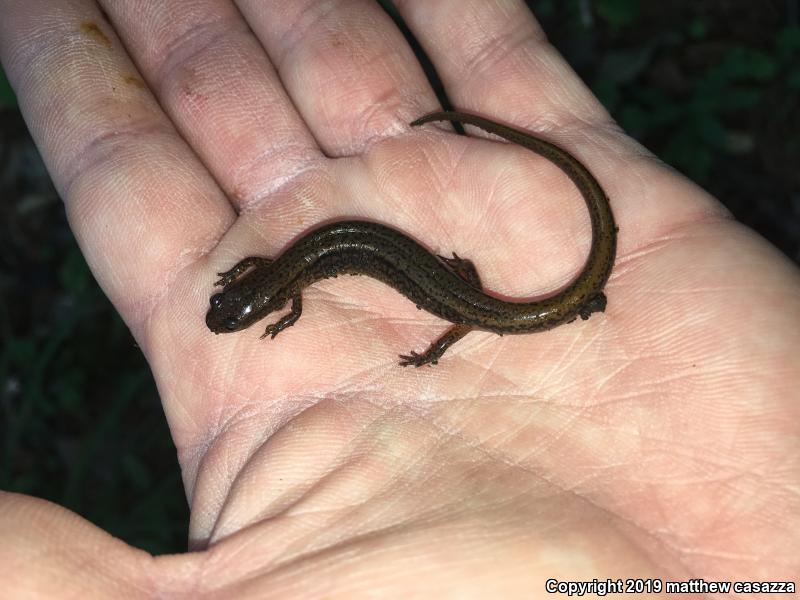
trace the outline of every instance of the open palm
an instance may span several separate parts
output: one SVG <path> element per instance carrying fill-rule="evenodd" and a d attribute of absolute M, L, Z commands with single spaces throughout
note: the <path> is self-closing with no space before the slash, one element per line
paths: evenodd
<path fill-rule="evenodd" d="M 800 447 L 796 348 L 800 346 L 799 276 L 792 265 L 758 236 L 732 220 L 714 199 L 654 159 L 621 132 L 544 39 L 523 3 L 398 1 L 397 5 L 435 64 L 455 106 L 535 132 L 569 150 L 593 172 L 610 198 L 621 233 L 605 313 L 537 335 L 502 337 L 472 332 L 433 367 L 402 369 L 396 356 L 424 348 L 448 326 L 373 279 L 354 277 L 326 280 L 304 291 L 304 316 L 272 341 L 259 338 L 274 315 L 243 332 L 215 337 L 204 324 L 215 276 L 248 255 L 274 256 L 317 223 L 336 218 L 364 218 L 397 227 L 440 254 L 457 253 L 474 261 L 487 290 L 510 297 L 537 297 L 566 284 L 582 266 L 590 245 L 589 217 L 576 189 L 555 166 L 526 150 L 493 140 L 455 135 L 433 125 L 411 131 L 407 122 L 439 107 L 422 71 L 391 20 L 371 3 L 238 2 L 238 8 L 214 1 L 101 2 L 113 29 L 89 2 L 0 1 L 0 55 L 70 214 L 71 223 L 98 280 L 123 315 L 151 363 L 179 455 L 192 514 L 190 554 L 151 560 L 51 505 L 31 512 L 33 498 L 1 496 L 0 529 L 36 552 L 43 543 L 65 563 L 93 560 L 114 581 L 168 593 L 341 596 L 417 589 L 457 595 L 484 588 L 522 595 L 541 591 L 547 578 L 785 579 L 800 569 Z M 22 510 L 65 534 L 42 541 L 17 517 Z M 64 567 L 58 589 L 97 585 Z M 82 557 L 88 539 L 106 551 Z"/>

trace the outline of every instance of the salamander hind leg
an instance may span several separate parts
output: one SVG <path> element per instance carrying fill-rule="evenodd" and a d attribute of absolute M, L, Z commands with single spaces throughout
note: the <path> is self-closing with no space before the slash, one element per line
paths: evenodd
<path fill-rule="evenodd" d="M 482 289 L 481 281 L 476 268 L 470 260 L 461 258 L 453 251 L 453 258 L 447 258 L 438 254 L 438 258 L 444 262 L 453 272 L 475 288 Z"/>
<path fill-rule="evenodd" d="M 238 262 L 234 267 L 227 271 L 218 273 L 217 274 L 221 278 L 214 284 L 217 286 L 227 286 L 232 283 L 241 275 L 252 267 L 255 267 L 270 264 L 273 260 L 267 258 L 253 256 L 247 257 Z"/>
<path fill-rule="evenodd" d="M 400 355 L 401 360 L 399 364 L 402 366 L 413 366 L 418 367 L 427 364 L 437 364 L 438 361 L 449 347 L 462 338 L 474 328 L 468 325 L 454 325 L 449 329 L 439 338 L 431 344 L 427 350 L 421 354 L 411 351 L 409 355 Z"/>
<path fill-rule="evenodd" d="M 582 320 L 588 319 L 591 314 L 595 312 L 604 312 L 607 303 L 607 299 L 603 292 L 599 292 L 588 300 L 580 310 L 579 314 Z"/>
<path fill-rule="evenodd" d="M 298 294 L 292 298 L 292 306 L 290 312 L 275 323 L 268 325 L 264 333 L 259 337 L 262 339 L 268 336 L 274 338 L 283 330 L 295 324 L 302 314 L 302 298 L 300 294 Z"/>

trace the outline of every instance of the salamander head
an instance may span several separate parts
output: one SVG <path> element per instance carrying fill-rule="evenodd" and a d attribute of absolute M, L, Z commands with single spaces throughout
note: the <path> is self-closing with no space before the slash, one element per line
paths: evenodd
<path fill-rule="evenodd" d="M 239 331 L 246 328 L 272 311 L 261 308 L 269 305 L 269 298 L 265 298 L 263 294 L 258 297 L 249 289 L 234 285 L 230 288 L 210 297 L 210 308 L 206 316 L 206 323 L 209 329 L 217 334 Z"/>

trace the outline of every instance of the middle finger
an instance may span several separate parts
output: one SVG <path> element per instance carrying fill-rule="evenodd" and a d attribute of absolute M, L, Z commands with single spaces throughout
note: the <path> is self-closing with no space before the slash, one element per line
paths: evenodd
<path fill-rule="evenodd" d="M 419 116 L 422 109 L 435 105 L 435 98 L 422 69 L 401 32 L 376 0 L 300 0 L 282 1 L 240 0 L 238 4 L 266 49 L 297 109 L 302 115 L 324 152 L 330 156 L 354 155 L 362 152 L 375 140 L 406 129 L 408 122 Z"/>
<path fill-rule="evenodd" d="M 232 3 L 215 0 L 195 0 L 190 3 L 183 0 L 102 0 L 101 4 L 163 107 L 238 208 L 269 193 L 320 156 L 316 143 L 292 104 L 266 54 L 241 15 Z"/>

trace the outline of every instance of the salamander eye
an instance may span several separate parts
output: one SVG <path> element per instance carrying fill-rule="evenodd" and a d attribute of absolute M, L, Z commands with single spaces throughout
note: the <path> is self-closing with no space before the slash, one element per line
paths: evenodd
<path fill-rule="evenodd" d="M 236 329 L 238 325 L 238 321 L 236 318 L 230 317 L 226 319 L 225 319 L 223 323 L 224 327 L 227 329 L 232 331 Z"/>
<path fill-rule="evenodd" d="M 215 308 L 219 308 L 221 306 L 222 302 L 222 298 L 223 294 L 222 293 L 218 293 L 211 296 L 210 301 L 211 306 Z"/>

